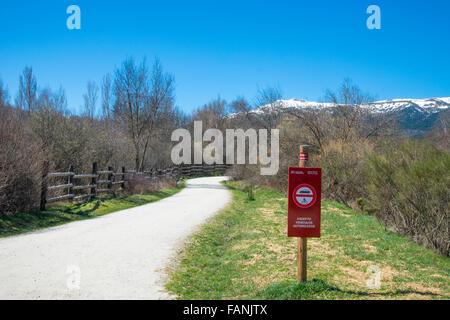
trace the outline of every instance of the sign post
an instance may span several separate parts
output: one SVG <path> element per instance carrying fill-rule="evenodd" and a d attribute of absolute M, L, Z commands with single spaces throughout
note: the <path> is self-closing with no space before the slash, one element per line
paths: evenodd
<path fill-rule="evenodd" d="M 299 168 L 291 167 L 289 169 L 288 211 L 288 228 L 287 233 L 288 237 L 298 237 L 298 282 L 305 282 L 307 279 L 307 237 L 320 237 L 320 220 L 321 198 L 321 168 L 307 168 L 308 154 L 307 146 L 300 146 Z"/>
<path fill-rule="evenodd" d="M 298 254 L 297 261 L 298 259 L 297 273 L 297 277 L 299 282 L 307 282 L 307 237 L 298 237 Z M 308 160 L 308 146 L 301 145 L 299 152 L 299 167 L 305 167 Z"/>

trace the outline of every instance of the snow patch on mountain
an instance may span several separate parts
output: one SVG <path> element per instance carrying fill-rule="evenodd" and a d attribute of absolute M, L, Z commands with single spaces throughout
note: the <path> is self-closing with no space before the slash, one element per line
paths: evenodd
<path fill-rule="evenodd" d="M 450 106 L 450 97 L 445 97 L 441 98 L 419 99 L 399 99 L 379 101 L 361 105 L 361 107 L 370 109 L 372 112 L 383 113 L 397 112 L 409 108 L 413 108 L 420 112 L 433 113 L 439 112 L 448 109 Z M 289 109 L 325 109 L 334 107 L 334 103 L 323 103 L 311 101 L 295 99 L 291 99 L 287 100 L 279 100 L 273 104 L 260 107 L 252 111 L 254 113 L 263 113 L 272 108 L 276 110 Z"/>
<path fill-rule="evenodd" d="M 435 113 L 450 108 L 450 97 L 445 97 L 443 98 L 417 99 L 398 99 L 382 101 L 375 102 L 367 105 L 367 107 L 375 112 L 395 112 L 403 110 L 407 108 L 414 108 L 418 111 L 424 111 L 430 113 Z"/>

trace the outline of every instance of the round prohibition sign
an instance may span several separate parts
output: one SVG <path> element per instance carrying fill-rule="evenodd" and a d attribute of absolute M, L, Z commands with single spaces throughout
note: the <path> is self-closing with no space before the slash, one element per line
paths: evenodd
<path fill-rule="evenodd" d="M 302 208 L 308 208 L 315 204 L 315 203 L 317 199 L 317 194 L 315 188 L 308 184 L 301 184 L 294 189 L 293 196 L 294 203 L 299 207 Z"/>

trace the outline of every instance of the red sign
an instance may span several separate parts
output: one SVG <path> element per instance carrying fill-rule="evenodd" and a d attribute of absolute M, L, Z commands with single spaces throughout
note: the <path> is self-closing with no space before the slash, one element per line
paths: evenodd
<path fill-rule="evenodd" d="M 313 206 L 317 199 L 317 194 L 315 190 L 311 185 L 307 184 L 302 184 L 295 188 L 293 195 L 293 199 L 295 204 L 301 208 L 308 208 L 312 206 Z"/>
<path fill-rule="evenodd" d="M 289 167 L 288 194 L 288 222 L 287 237 L 320 237 L 320 221 L 321 199 L 321 168 L 303 168 Z"/>

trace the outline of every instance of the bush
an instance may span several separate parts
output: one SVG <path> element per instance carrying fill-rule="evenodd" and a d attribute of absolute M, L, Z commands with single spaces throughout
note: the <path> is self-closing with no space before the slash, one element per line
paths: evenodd
<path fill-rule="evenodd" d="M 0 118 L 0 215 L 12 214 L 26 210 L 30 210 L 36 207 L 38 203 L 40 191 L 40 178 L 42 158 L 40 150 L 38 146 L 31 137 L 30 130 L 23 122 L 23 118 L 19 111 L 2 108 L 0 111 L 2 115 Z"/>
<path fill-rule="evenodd" d="M 128 177 L 126 184 L 126 189 L 128 193 L 133 194 L 142 194 L 155 192 L 167 188 L 176 187 L 177 183 L 175 179 L 170 177 L 164 178 L 166 177 L 157 178 L 159 177 L 152 178 L 144 174 L 133 174 Z"/>
<path fill-rule="evenodd" d="M 322 188 L 324 197 L 338 201 L 352 207 L 356 207 L 356 199 L 364 195 L 364 191 L 366 183 L 366 178 L 364 172 L 364 166 L 366 155 L 373 150 L 372 144 L 368 142 L 357 142 L 345 143 L 338 141 L 332 141 L 323 147 L 323 151 L 312 159 L 312 166 L 322 167 L 323 181 Z"/>
<path fill-rule="evenodd" d="M 399 232 L 410 236 L 417 242 L 434 249 L 439 253 L 448 256 L 449 252 L 449 232 L 448 228 L 450 172 L 450 156 L 448 152 L 438 150 L 430 143 L 420 140 L 406 140 L 397 145 L 385 145 L 382 153 L 373 154 L 368 157 L 366 171 L 368 184 L 366 189 L 368 194 L 367 203 L 361 201 L 363 209 L 371 212 L 386 224 L 392 226 Z"/>

